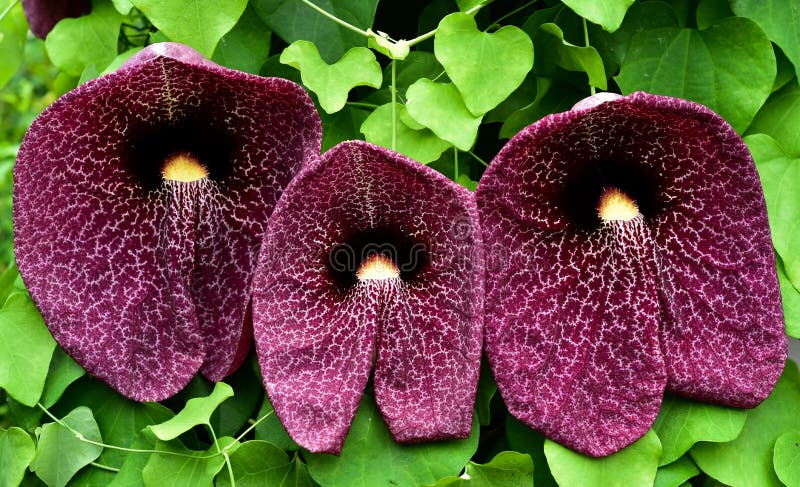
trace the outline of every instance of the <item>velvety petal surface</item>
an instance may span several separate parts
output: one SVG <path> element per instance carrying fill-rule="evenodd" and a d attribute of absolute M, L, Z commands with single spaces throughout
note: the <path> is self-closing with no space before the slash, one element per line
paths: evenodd
<path fill-rule="evenodd" d="M 523 130 L 506 145 L 482 178 L 477 193 L 487 255 L 486 349 L 500 390 L 512 414 L 566 446 L 594 456 L 610 454 L 639 438 L 655 420 L 665 382 L 667 388 L 693 398 L 740 406 L 753 406 L 768 395 L 780 374 L 786 354 L 786 341 L 764 202 L 755 168 L 743 143 L 726 122 L 702 106 L 681 100 L 640 93 L 598 104 L 586 102 L 572 111 L 549 116 Z M 605 187 L 618 188 L 634 198 L 642 214 L 633 220 L 601 222 L 597 214 L 598 198 Z"/>
<path fill-rule="evenodd" d="M 314 452 L 339 453 L 375 362 L 374 388 L 378 405 L 396 441 L 412 442 L 469 436 L 482 345 L 483 257 L 475 203 L 471 193 L 429 168 L 396 153 L 360 141 L 345 142 L 327 152 L 319 163 L 303 170 L 285 192 L 271 220 L 259 263 L 253 294 L 255 340 L 264 381 L 272 404 L 291 436 L 302 446 Z M 400 277 L 360 281 L 353 272 L 371 250 L 395 257 Z"/>
<path fill-rule="evenodd" d="M 31 31 L 35 36 L 45 40 L 47 35 L 61 19 L 71 17 L 78 17 L 89 13 L 92 7 L 91 0 L 22 0 L 23 9 Z"/>
<path fill-rule="evenodd" d="M 256 77 L 205 63 L 180 61 L 167 55 L 143 57 L 116 72 L 85 84 L 56 101 L 32 125 L 23 142 L 15 169 L 15 249 L 21 273 L 57 342 L 87 370 L 127 396 L 139 400 L 159 400 L 173 395 L 201 368 L 210 380 L 219 380 L 235 368 L 247 352 L 251 338 L 246 314 L 249 288 L 266 223 L 283 189 L 306 161 L 319 156 L 320 123 L 312 103 L 300 86 L 282 79 Z M 192 155 L 208 170 L 208 177 L 191 182 L 162 179 L 161 164 L 178 152 Z M 147 50 L 163 53 L 163 46 L 154 45 Z"/>

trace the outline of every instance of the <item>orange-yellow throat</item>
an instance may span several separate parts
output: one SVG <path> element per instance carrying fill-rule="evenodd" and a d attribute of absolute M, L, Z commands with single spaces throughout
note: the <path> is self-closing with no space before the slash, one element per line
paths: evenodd
<path fill-rule="evenodd" d="M 603 189 L 597 207 L 598 215 L 602 220 L 607 222 L 616 221 L 629 221 L 640 215 L 639 209 L 635 201 L 625 193 L 613 187 L 608 187 Z"/>
<path fill-rule="evenodd" d="M 190 182 L 200 180 L 208 177 L 208 173 L 207 168 L 191 155 L 185 152 L 175 154 L 167 158 L 161 170 L 163 178 L 167 180 L 182 182 Z"/>
<path fill-rule="evenodd" d="M 357 277 L 360 281 L 371 280 L 381 280 L 398 278 L 400 274 L 399 269 L 391 259 L 382 254 L 378 253 L 370 256 L 361 264 L 356 273 Z"/>

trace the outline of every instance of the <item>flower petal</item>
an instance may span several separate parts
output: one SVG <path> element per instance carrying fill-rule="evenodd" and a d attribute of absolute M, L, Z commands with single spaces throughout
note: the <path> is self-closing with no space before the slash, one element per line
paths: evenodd
<path fill-rule="evenodd" d="M 360 141 L 344 142 L 326 153 L 321 162 L 302 171 L 286 191 L 271 220 L 254 284 L 254 331 L 264 381 L 274 408 L 295 441 L 312 451 L 339 452 L 368 379 L 377 342 L 375 388 L 378 404 L 395 439 L 405 442 L 468 436 L 478 375 L 481 345 L 483 257 L 472 195 L 425 166 L 390 151 Z M 387 279 L 359 280 L 355 272 L 369 248 L 387 251 L 397 265 L 397 273 L 383 272 Z"/>
<path fill-rule="evenodd" d="M 126 396 L 139 400 L 161 400 L 177 392 L 202 367 L 207 376 L 216 381 L 235 368 L 250 337 L 243 333 L 250 280 L 266 222 L 282 190 L 305 160 L 315 157 L 320 145 L 320 123 L 310 100 L 300 87 L 285 80 L 252 76 L 219 67 L 185 62 L 157 55 L 127 65 L 118 72 L 87 83 L 58 100 L 34 122 L 24 140 L 15 169 L 15 247 L 21 273 L 55 338 L 82 366 Z M 160 166 L 172 151 L 187 151 L 199 157 L 210 171 L 210 179 L 190 182 L 161 181 Z"/>
<path fill-rule="evenodd" d="M 22 4 L 26 18 L 29 24 L 30 29 L 33 35 L 41 39 L 45 39 L 47 35 L 61 19 L 71 17 L 77 17 L 89 13 L 92 8 L 91 0 L 24 0 Z"/>

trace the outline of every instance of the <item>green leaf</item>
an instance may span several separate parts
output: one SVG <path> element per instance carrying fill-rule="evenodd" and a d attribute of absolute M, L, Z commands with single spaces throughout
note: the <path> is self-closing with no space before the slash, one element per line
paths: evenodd
<path fill-rule="evenodd" d="M 460 11 L 466 12 L 475 8 L 479 6 L 483 6 L 487 5 L 494 0 L 455 0 L 458 6 Z"/>
<path fill-rule="evenodd" d="M 201 0 L 131 0 L 132 4 L 138 9 L 161 31 L 171 40 L 191 46 L 206 57 L 211 58 L 220 39 L 234 27 L 245 10 L 248 0 L 228 0 L 216 2 L 209 2 Z"/>
<path fill-rule="evenodd" d="M 105 67 L 117 56 L 117 45 L 122 17 L 108 0 L 94 0 L 91 13 L 77 18 L 67 18 L 60 20 L 48 35 L 45 44 L 48 55 L 53 63 L 62 70 L 74 76 L 80 76 L 85 68 L 90 65 Z"/>
<path fill-rule="evenodd" d="M 296 41 L 285 49 L 281 55 L 280 62 L 291 66 L 301 71 L 302 83 L 319 97 L 320 106 L 329 114 L 341 110 L 345 105 L 349 91 L 357 86 L 368 86 L 378 89 L 382 83 L 382 72 L 373 52 L 366 48 L 360 47 L 352 48 L 333 64 L 328 64 L 321 58 L 316 46 L 308 41 Z"/>
<path fill-rule="evenodd" d="M 543 447 L 546 439 L 542 434 L 532 429 L 511 415 L 507 415 L 505 423 L 505 432 L 510 446 L 516 451 L 528 454 L 532 459 L 534 467 L 534 485 L 537 487 L 555 487 L 557 484 L 552 476 L 545 456 Z"/>
<path fill-rule="evenodd" d="M 30 436 L 23 430 L 17 427 L 11 427 L 7 429 L 0 428 L 0 485 L 5 486 L 14 486 L 20 484 L 27 468 L 34 457 L 35 453 L 35 448 L 34 443 Z"/>
<path fill-rule="evenodd" d="M 49 368 L 49 363 L 56 345 L 40 314 L 30 297 L 25 293 L 15 293 L 10 295 L 0 311 L 0 386 L 12 397 L 26 406 L 35 406 L 41 395 Z"/>
<path fill-rule="evenodd" d="M 487 426 L 491 421 L 491 411 L 490 404 L 497 391 L 497 387 L 490 368 L 485 360 L 481 364 L 480 374 L 476 396 L 476 412 L 481 426 Z M 473 191 L 477 188 L 477 183 L 471 180 L 467 175 L 462 173 L 459 177 L 458 183 Z"/>
<path fill-rule="evenodd" d="M 773 460 L 775 472 L 780 480 L 787 486 L 800 485 L 800 431 L 790 431 L 782 434 L 778 437 L 775 443 Z"/>
<path fill-rule="evenodd" d="M 0 310 L 8 297 L 14 290 L 16 281 L 19 276 L 18 268 L 14 262 L 0 274 Z"/>
<path fill-rule="evenodd" d="M 321 152 L 323 153 L 334 146 L 343 141 L 361 139 L 362 137 L 360 129 L 370 112 L 366 109 L 355 107 L 344 106 L 345 108 L 333 114 L 320 113 L 323 134 Z"/>
<path fill-rule="evenodd" d="M 785 86 L 791 81 L 795 79 L 795 71 L 794 67 L 785 55 L 781 49 L 774 45 L 773 49 L 776 58 L 777 70 L 776 78 L 772 89 L 773 93 L 779 90 Z"/>
<path fill-rule="evenodd" d="M 548 439 L 543 446 L 553 476 L 560 485 L 580 485 L 586 487 L 620 487 L 636 485 L 652 485 L 656 475 L 661 449 L 659 439 L 653 431 L 649 430 L 642 438 L 624 449 L 604 458 L 592 458 L 570 450 Z"/>
<path fill-rule="evenodd" d="M 247 424 L 248 420 L 256 414 L 264 392 L 261 386 L 261 379 L 254 371 L 253 367 L 241 366 L 236 372 L 225 379 L 234 390 L 234 394 L 232 398 L 221 403 L 211 416 L 210 423 L 218 436 L 233 436 L 239 433 Z"/>
<path fill-rule="evenodd" d="M 800 338 L 800 290 L 794 287 L 785 272 L 784 265 L 780 256 L 776 256 L 776 261 L 777 273 L 781 291 L 785 322 L 787 335 L 796 338 Z"/>
<path fill-rule="evenodd" d="M 410 86 L 407 92 L 407 111 L 418 122 L 432 130 L 438 137 L 447 141 L 464 151 L 470 150 L 476 139 L 482 117 L 476 117 L 471 114 L 465 105 L 455 85 L 450 83 L 436 83 L 423 77 Z"/>
<path fill-rule="evenodd" d="M 82 441 L 70 430 L 58 423 L 47 423 L 42 428 L 39 438 L 35 456 L 30 467 L 33 472 L 50 487 L 62 487 L 81 469 L 99 457 L 102 451 L 103 447 Z M 62 422 L 81 434 L 84 438 L 97 442 L 103 442 L 100 432 L 90 409 L 84 406 L 72 410 L 67 416 L 62 418 Z"/>
<path fill-rule="evenodd" d="M 225 464 L 225 458 L 217 452 L 217 447 L 212 445 L 207 451 L 196 451 L 187 449 L 178 440 L 168 442 L 156 441 L 155 450 L 162 452 L 170 452 L 174 454 L 157 453 L 151 454 L 147 463 L 142 472 L 142 478 L 145 485 L 159 486 L 166 485 L 173 487 L 212 487 L 214 478 L 223 468 Z M 219 438 L 220 448 L 233 442 L 232 438 Z"/>
<path fill-rule="evenodd" d="M 734 17 L 723 20 L 709 29 L 698 31 L 693 29 L 665 28 L 644 31 L 634 36 L 616 80 L 624 94 L 639 90 L 688 99 L 704 104 L 720 114 L 740 133 L 749 125 L 753 117 L 769 95 L 775 78 L 776 66 L 772 46 L 763 31 L 753 22 L 743 18 Z"/>
<path fill-rule="evenodd" d="M 306 486 L 311 487 L 313 484 L 307 473 L 305 466 L 296 455 L 294 459 L 290 461 L 284 451 L 269 442 L 256 440 L 243 443 L 230 457 L 231 465 L 237 487 L 278 486 L 285 487 Z M 224 470 L 217 475 L 216 486 L 225 487 L 231 485 L 230 478 L 228 472 Z"/>
<path fill-rule="evenodd" d="M 540 53 L 537 59 L 535 67 L 536 73 L 546 77 L 553 77 L 557 72 L 555 66 L 568 71 L 587 73 L 590 85 L 606 91 L 607 83 L 603 61 L 595 48 L 590 46 L 584 47 L 576 46 L 566 41 L 562 31 L 555 23 L 545 23 L 540 26 L 534 39 L 535 44 Z"/>
<path fill-rule="evenodd" d="M 299 0 L 251 0 L 252 4 L 266 25 L 286 42 L 291 43 L 300 40 L 310 41 L 318 47 L 324 60 L 331 62 L 342 57 L 349 48 L 356 46 L 365 46 L 367 42 L 366 38 L 335 23 Z M 379 0 L 312 0 L 316 5 L 338 18 L 364 30 L 372 26 L 377 6 Z"/>
<path fill-rule="evenodd" d="M 578 101 L 586 95 L 578 91 L 568 83 L 559 83 L 549 78 L 538 78 L 536 97 L 529 105 L 511 114 L 503 124 L 499 133 L 499 138 L 511 138 L 523 128 L 549 114 L 568 110 Z"/>
<path fill-rule="evenodd" d="M 401 445 L 394 442 L 372 398 L 365 394 L 354 419 L 340 456 L 325 454 L 307 454 L 308 469 L 312 478 L 322 485 L 346 485 L 354 487 L 362 486 L 389 485 L 403 486 L 434 482 L 443 477 L 458 474 L 477 449 L 478 431 L 477 421 L 473 422 L 472 434 L 468 439 L 444 441 L 412 445 Z"/>
<path fill-rule="evenodd" d="M 580 16 L 596 24 L 601 25 L 607 32 L 613 32 L 617 30 L 622 22 L 627 10 L 634 2 L 634 0 L 563 0 L 564 3 Z"/>
<path fill-rule="evenodd" d="M 749 411 L 746 423 L 740 435 L 733 441 L 725 443 L 698 443 L 689 451 L 692 457 L 701 470 L 717 480 L 734 487 L 748 487 L 777 486 L 781 485 L 773 469 L 773 458 L 772 447 L 779 436 L 787 431 L 800 430 L 800 417 L 797 413 L 797 406 L 800 402 L 800 376 L 795 362 L 789 361 L 781 377 L 771 395 L 759 406 Z"/>
<path fill-rule="evenodd" d="M 130 11 L 133 9 L 133 5 L 130 0 L 112 0 L 112 2 L 117 11 L 122 15 L 125 16 L 129 15 Z"/>
<path fill-rule="evenodd" d="M 478 464 L 470 461 L 465 468 L 466 478 L 451 476 L 440 480 L 433 485 L 436 487 L 490 487 L 494 486 L 513 487 L 534 487 L 533 478 L 534 467 L 530 455 L 509 451 L 505 451 L 498 454 L 489 462 L 485 464 Z"/>
<path fill-rule="evenodd" d="M 398 60 L 403 60 L 407 58 L 410 53 L 410 47 L 407 41 L 403 40 L 394 41 L 389 38 L 388 35 L 382 32 L 375 32 L 371 29 L 367 29 L 367 33 L 369 34 L 368 47 L 382 53 L 391 59 Z"/>
<path fill-rule="evenodd" d="M 698 402 L 667 393 L 664 398 L 659 414 L 653 426 L 662 444 L 662 454 L 659 465 L 666 465 L 678 459 L 696 443 L 701 441 L 716 442 L 725 442 L 735 439 L 742 430 L 747 416 L 746 411 L 712 404 Z"/>
<path fill-rule="evenodd" d="M 681 485 L 689 479 L 699 474 L 699 470 L 689 456 L 682 456 L 674 462 L 659 468 L 657 472 L 654 487 L 677 487 Z"/>
<path fill-rule="evenodd" d="M 48 373 L 40 401 L 45 407 L 51 407 L 59 400 L 68 386 L 76 380 L 85 374 L 84 369 L 79 365 L 60 347 L 56 347 L 51 360 Z"/>
<path fill-rule="evenodd" d="M 259 422 L 255 429 L 255 438 L 258 440 L 265 440 L 278 447 L 284 450 L 297 450 L 300 448 L 290 437 L 274 411 L 269 399 L 265 396 L 261 407 L 256 418 L 260 419 L 265 416 L 269 415 L 267 418 Z"/>
<path fill-rule="evenodd" d="M 728 0 L 701 0 L 697 6 L 696 15 L 696 22 L 699 30 L 703 30 L 723 19 L 734 16 L 734 15 L 729 6 Z"/>
<path fill-rule="evenodd" d="M 766 32 L 770 39 L 778 45 L 792 62 L 800 76 L 800 22 L 800 12 L 797 0 L 730 0 L 730 7 L 736 15 L 749 18 L 754 21 Z"/>
<path fill-rule="evenodd" d="M 24 15 L 21 3 L 20 2 L 12 8 L 0 22 L 0 64 L 0 88 L 3 88 L 14 75 L 22 62 L 25 43 L 28 27 Z M 0 9 L 5 9 L 8 2 L 5 2 Z"/>
<path fill-rule="evenodd" d="M 396 103 L 396 109 L 398 116 L 396 123 L 396 151 L 424 164 L 437 160 L 443 152 L 452 145 L 448 142 L 443 140 L 435 135 L 432 131 L 427 129 L 417 130 L 411 128 L 401 120 L 400 113 L 405 108 Z M 387 148 L 392 149 L 392 110 L 391 103 L 380 106 L 374 110 L 363 123 L 360 129 L 365 136 L 367 141 Z"/>
<path fill-rule="evenodd" d="M 262 66 L 268 58 L 271 44 L 271 33 L 256 13 L 253 7 L 249 5 L 231 30 L 220 39 L 212 57 L 213 61 L 226 67 L 254 74 L 258 74 Z"/>
<path fill-rule="evenodd" d="M 800 86 L 795 79 L 771 96 L 755 116 L 746 133 L 751 134 L 763 133 L 768 135 L 777 141 L 787 154 L 793 157 L 800 157 L 800 138 L 798 134 L 800 127 Z"/>
<path fill-rule="evenodd" d="M 218 382 L 210 395 L 205 397 L 198 397 L 188 400 L 183 410 L 170 419 L 159 424 L 149 426 L 150 429 L 160 440 L 167 441 L 174 439 L 198 425 L 210 425 L 210 418 L 213 413 L 222 402 L 234 395 L 233 389 L 228 385 L 223 382 Z"/>
<path fill-rule="evenodd" d="M 132 452 L 126 455 L 119 471 L 108 485 L 108 487 L 143 487 L 142 471 L 153 454 L 137 453 Z M 129 448 L 143 450 L 154 450 L 156 441 L 150 432 L 148 437 L 149 430 L 144 430 L 147 432 L 140 432 L 135 435 L 132 442 L 128 446 Z"/>
<path fill-rule="evenodd" d="M 534 55 L 531 39 L 520 29 L 514 26 L 505 26 L 491 34 L 479 31 L 472 16 L 462 13 L 454 13 L 447 16 L 439 23 L 434 40 L 434 49 L 435 55 L 462 96 L 465 105 L 473 115 L 483 115 L 507 98 L 523 81 L 533 65 Z"/>
<path fill-rule="evenodd" d="M 786 274 L 795 287 L 800 287 L 800 226 L 800 200 L 797 196 L 797 189 L 800 184 L 800 159 L 789 156 L 777 142 L 768 135 L 758 134 L 745 137 L 745 141 L 755 160 L 763 187 L 774 246 L 783 261 Z"/>

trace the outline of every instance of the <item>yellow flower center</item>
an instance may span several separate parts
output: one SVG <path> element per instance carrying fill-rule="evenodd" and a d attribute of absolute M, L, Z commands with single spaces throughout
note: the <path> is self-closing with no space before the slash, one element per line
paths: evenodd
<path fill-rule="evenodd" d="M 378 280 L 399 278 L 400 273 L 399 269 L 391 259 L 380 253 L 377 253 L 370 256 L 361 264 L 356 273 L 358 279 L 362 281 L 369 280 Z"/>
<path fill-rule="evenodd" d="M 162 167 L 161 171 L 164 179 L 173 181 L 184 182 L 190 182 L 199 180 L 208 177 L 208 169 L 190 154 L 185 152 L 181 152 L 169 156 Z"/>
<path fill-rule="evenodd" d="M 598 215 L 602 220 L 607 222 L 614 221 L 628 221 L 633 219 L 640 215 L 639 209 L 635 201 L 625 193 L 613 187 L 608 187 L 603 190 L 597 206 Z"/>

